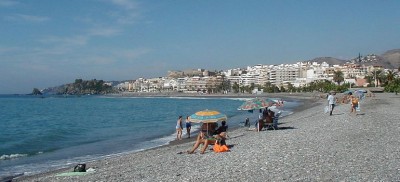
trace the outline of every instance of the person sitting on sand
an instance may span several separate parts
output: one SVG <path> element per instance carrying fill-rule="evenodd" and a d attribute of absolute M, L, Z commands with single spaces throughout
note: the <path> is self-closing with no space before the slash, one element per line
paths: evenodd
<path fill-rule="evenodd" d="M 210 137 L 211 136 L 207 136 L 206 132 L 202 131 L 201 131 L 198 136 L 194 145 L 191 150 L 187 151 L 188 154 L 193 154 L 196 149 L 201 145 L 199 144 L 203 144 L 203 146 L 201 150 L 200 154 L 204 154 L 206 149 L 207 149 L 208 145 L 213 144 L 214 144 L 219 140 L 224 144 L 225 142 L 226 134 L 225 132 L 221 132 L 220 134 Z"/>
<path fill-rule="evenodd" d="M 217 123 L 203 123 L 203 125 L 201 125 L 201 131 L 197 137 L 196 142 L 193 146 L 191 150 L 187 151 L 189 155 L 190 154 L 193 154 L 196 149 L 199 148 L 200 144 L 203 144 L 203 147 L 200 152 L 202 155 L 205 152 L 208 146 L 208 145 L 213 144 L 218 140 L 221 140 L 221 143 L 225 143 L 226 135 L 226 131 L 213 136 L 211 135 L 214 134 L 216 132 L 215 128 L 217 125 Z"/>
<path fill-rule="evenodd" d="M 216 123 L 203 123 L 201 126 L 201 131 L 205 132 L 207 135 L 212 136 L 214 133 L 215 135 L 216 129 L 218 126 L 218 124 Z"/>
<path fill-rule="evenodd" d="M 275 112 L 271 111 L 273 110 L 268 109 L 267 112 L 266 119 L 265 117 L 266 121 L 264 122 L 268 123 L 272 123 L 273 121 L 273 119 Z"/>
<path fill-rule="evenodd" d="M 228 126 L 226 126 L 226 121 L 222 121 L 221 124 L 221 126 L 217 128 L 217 130 L 213 133 L 217 134 L 221 134 L 220 133 L 228 131 L 227 130 Z"/>

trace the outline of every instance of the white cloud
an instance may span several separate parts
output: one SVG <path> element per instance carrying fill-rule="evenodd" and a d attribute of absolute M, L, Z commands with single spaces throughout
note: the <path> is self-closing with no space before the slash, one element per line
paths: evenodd
<path fill-rule="evenodd" d="M 19 49 L 15 48 L 16 47 L 0 47 L 0 55 L 6 54 L 12 52 L 13 52 Z"/>
<path fill-rule="evenodd" d="M 93 28 L 89 30 L 89 35 L 92 36 L 107 36 L 105 37 L 116 35 L 120 33 L 122 31 L 118 28 L 104 28 L 96 27 L 98 28 Z"/>
<path fill-rule="evenodd" d="M 79 35 L 80 36 L 65 37 L 49 36 L 45 38 L 40 40 L 40 42 L 47 43 L 56 43 L 56 44 L 65 46 L 86 45 L 88 41 L 88 37 L 87 36 L 83 36 Z"/>
<path fill-rule="evenodd" d="M 111 4 L 112 2 L 113 4 L 121 7 L 128 10 L 133 10 L 138 8 L 138 3 L 134 1 L 130 0 L 110 0 Z"/>
<path fill-rule="evenodd" d="M 81 64 L 85 64 L 85 66 L 92 66 L 90 67 L 98 66 L 96 67 L 103 65 L 108 65 L 113 64 L 117 62 L 114 58 L 107 57 L 93 56 L 86 56 L 88 57 L 84 57 L 84 59 L 80 60 Z"/>
<path fill-rule="evenodd" d="M 4 19 L 10 21 L 20 21 L 35 22 L 39 22 L 37 23 L 44 22 L 50 20 L 50 18 L 48 17 L 41 16 L 37 16 L 21 14 L 13 14 L 15 15 L 10 15 L 5 17 Z"/>
<path fill-rule="evenodd" d="M 125 50 L 120 50 L 114 51 L 115 56 L 125 60 L 134 60 L 141 56 L 146 54 L 150 52 L 151 52 L 151 50 L 146 48 L 139 48 L 141 49 Z"/>
<path fill-rule="evenodd" d="M 114 11 L 109 13 L 110 16 L 114 18 L 115 18 L 117 23 L 122 25 L 126 25 L 135 23 L 140 15 L 139 6 L 139 5 L 136 1 L 130 0 L 110 0 L 109 2 L 118 7 L 119 9 L 118 11 Z"/>
<path fill-rule="evenodd" d="M 0 7 L 7 7 L 14 6 L 19 4 L 19 2 L 11 0 L 0 0 Z"/>

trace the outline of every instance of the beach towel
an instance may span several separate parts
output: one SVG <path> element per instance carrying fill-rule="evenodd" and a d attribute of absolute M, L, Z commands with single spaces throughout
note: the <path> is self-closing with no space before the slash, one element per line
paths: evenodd
<path fill-rule="evenodd" d="M 223 152 L 225 152 L 229 150 L 229 148 L 225 145 L 221 145 L 217 143 L 216 143 L 213 148 L 214 152 L 218 153 Z"/>

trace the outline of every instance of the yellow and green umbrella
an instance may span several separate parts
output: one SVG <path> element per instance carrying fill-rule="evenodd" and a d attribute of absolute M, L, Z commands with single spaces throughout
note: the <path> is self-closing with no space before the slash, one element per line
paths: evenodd
<path fill-rule="evenodd" d="M 191 122 L 198 123 L 213 123 L 221 121 L 227 121 L 227 117 L 226 115 L 214 110 L 202 110 L 204 111 L 199 111 L 193 114 L 189 117 Z"/>

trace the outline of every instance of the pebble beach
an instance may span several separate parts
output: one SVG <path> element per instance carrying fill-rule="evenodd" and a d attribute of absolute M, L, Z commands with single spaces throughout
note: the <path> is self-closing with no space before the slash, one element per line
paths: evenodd
<path fill-rule="evenodd" d="M 31 176 L 23 176 L 12 181 L 201 181 L 205 180 L 210 181 L 400 181 L 400 96 L 392 93 L 379 93 L 372 97 L 368 97 L 361 102 L 361 112 L 350 115 L 350 104 L 337 104 L 332 116 L 323 112 L 327 99 L 319 99 L 309 96 L 301 97 L 306 101 L 302 108 L 293 114 L 279 120 L 279 130 L 271 130 L 256 132 L 246 127 L 238 128 L 228 132 L 229 137 L 226 142 L 230 147 L 230 152 L 216 153 L 208 149 L 205 154 L 200 154 L 200 148 L 193 154 L 186 153 L 193 145 L 195 141 L 177 142 L 166 146 L 125 155 L 86 163 L 86 168 L 92 168 L 95 172 L 87 172 L 83 175 L 75 176 L 57 176 L 61 173 L 73 171 L 73 167 Z"/>

